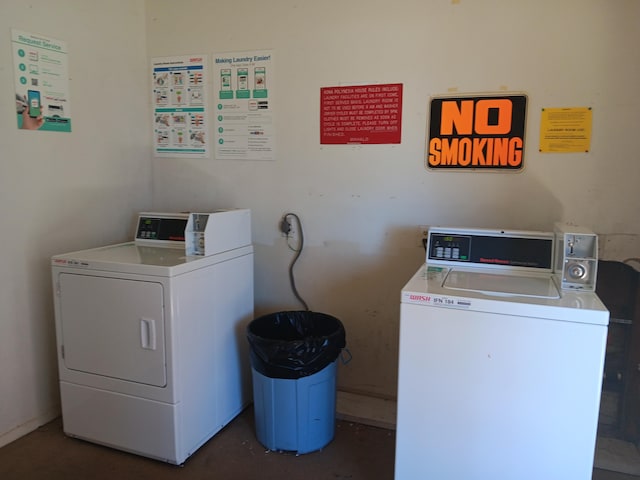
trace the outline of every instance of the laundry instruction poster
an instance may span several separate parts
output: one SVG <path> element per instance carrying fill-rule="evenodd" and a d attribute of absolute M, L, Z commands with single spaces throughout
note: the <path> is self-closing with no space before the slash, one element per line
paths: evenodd
<path fill-rule="evenodd" d="M 40 131 L 71 132 L 71 108 L 69 98 L 68 51 L 66 42 L 37 34 L 11 29 L 13 50 L 17 123 L 18 129 Z"/>
<path fill-rule="evenodd" d="M 213 78 L 215 101 L 215 159 L 238 160 L 275 160 L 276 131 L 275 126 L 275 74 L 273 50 L 219 53 L 213 55 Z"/>
<path fill-rule="evenodd" d="M 154 152 L 156 157 L 178 157 L 209 158 L 209 149 L 206 90 L 208 83 L 207 55 L 187 55 L 185 56 L 152 58 L 152 95 Z"/>

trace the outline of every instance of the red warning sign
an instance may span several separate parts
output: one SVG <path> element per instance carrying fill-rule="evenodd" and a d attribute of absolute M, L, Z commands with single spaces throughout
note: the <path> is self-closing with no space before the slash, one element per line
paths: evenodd
<path fill-rule="evenodd" d="M 346 86 L 321 88 L 320 109 L 320 144 L 401 144 L 402 102 L 403 84 L 385 84 L 383 85 Z"/>

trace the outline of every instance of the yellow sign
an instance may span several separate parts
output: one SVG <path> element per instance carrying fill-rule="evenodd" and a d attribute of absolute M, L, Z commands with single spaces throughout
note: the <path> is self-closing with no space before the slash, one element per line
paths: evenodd
<path fill-rule="evenodd" d="M 592 123 L 592 109 L 588 107 L 577 107 L 575 108 L 546 108 L 542 109 L 540 129 L 540 139 L 539 148 L 540 152 L 547 153 L 589 152 L 590 146 Z"/>

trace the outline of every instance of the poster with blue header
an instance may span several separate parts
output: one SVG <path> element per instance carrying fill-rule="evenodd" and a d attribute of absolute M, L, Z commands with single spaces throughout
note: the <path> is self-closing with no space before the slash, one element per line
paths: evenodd
<path fill-rule="evenodd" d="M 250 51 L 218 53 L 213 54 L 212 78 L 215 103 L 214 129 L 215 141 L 215 156 L 216 160 L 263 161 L 273 161 L 276 157 L 276 110 L 275 93 L 276 89 L 275 64 L 275 52 L 271 50 L 255 50 Z"/>
<path fill-rule="evenodd" d="M 36 34 L 12 29 L 12 44 L 14 68 L 17 128 L 24 130 L 64 132 L 71 132 L 71 107 L 69 97 L 68 53 L 66 42 Z"/>

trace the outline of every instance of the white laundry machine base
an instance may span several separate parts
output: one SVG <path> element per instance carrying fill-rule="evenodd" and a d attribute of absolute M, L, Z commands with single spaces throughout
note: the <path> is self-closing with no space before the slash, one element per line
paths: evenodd
<path fill-rule="evenodd" d="M 65 434 L 85 440 L 174 464 L 181 464 L 216 431 L 194 445 L 185 446 L 183 436 L 179 430 L 181 412 L 179 406 L 66 382 L 60 382 L 62 405 L 63 427 Z"/>
<path fill-rule="evenodd" d="M 417 478 L 483 480 L 488 478 L 521 480 L 590 479 L 592 474 L 602 369 L 602 359 L 606 338 L 606 327 L 525 317 L 403 304 L 400 335 L 400 356 L 396 456 L 396 480 L 409 480 Z"/>
<path fill-rule="evenodd" d="M 401 290 L 395 479 L 534 480 L 590 480 L 592 473 L 609 313 L 595 293 L 587 289 L 561 290 L 556 286 L 553 269 L 554 235 L 548 232 L 537 232 L 444 228 L 429 229 L 426 262 Z"/>
<path fill-rule="evenodd" d="M 144 236 L 144 242 L 132 242 L 54 256 L 52 262 L 60 386 L 64 431 L 68 435 L 170 463 L 181 464 L 204 443 L 233 419 L 251 402 L 251 384 L 248 345 L 243 333 L 253 317 L 253 249 L 251 244 L 249 211 L 237 210 L 219 215 L 235 215 L 245 226 L 242 232 L 226 230 L 231 238 L 220 244 L 233 248 L 204 256 L 186 255 L 184 247 L 161 243 L 183 231 L 186 220 L 176 225 L 175 219 L 145 213 L 140 219 L 139 237 Z M 216 222 L 216 214 L 210 214 L 208 225 Z M 171 220 L 163 231 L 164 220 Z"/>

